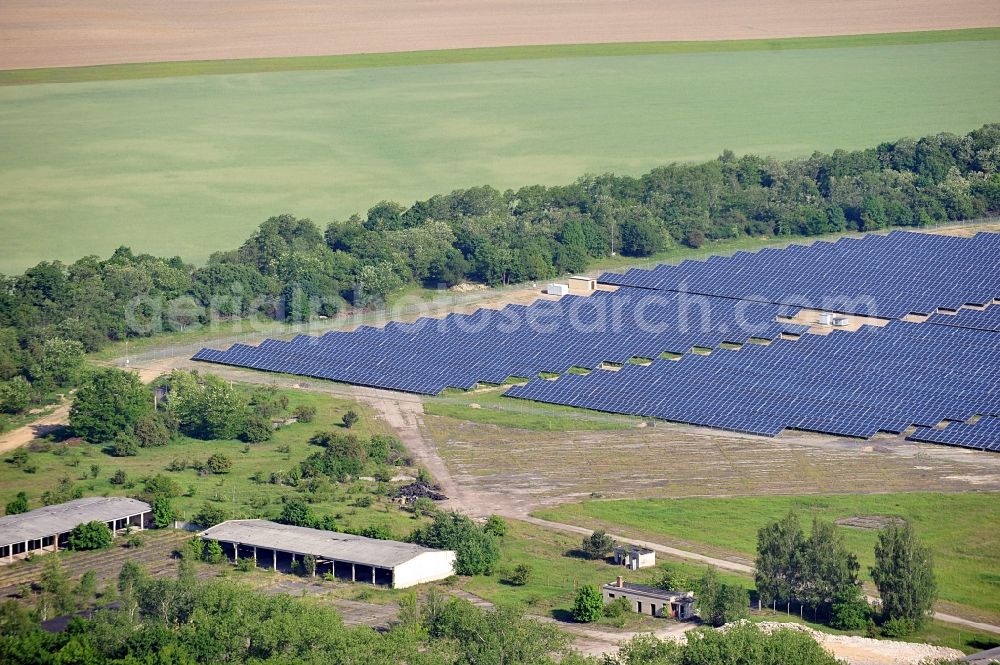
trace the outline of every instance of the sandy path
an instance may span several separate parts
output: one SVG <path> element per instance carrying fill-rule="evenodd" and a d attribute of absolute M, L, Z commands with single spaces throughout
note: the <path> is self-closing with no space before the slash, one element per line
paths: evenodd
<path fill-rule="evenodd" d="M 36 438 L 67 422 L 70 408 L 68 403 L 58 407 L 50 413 L 29 424 L 0 435 L 0 454 L 13 450 L 30 442 Z"/>
<path fill-rule="evenodd" d="M 1000 5 L 993 0 L 956 0 L 946 3 L 931 0 L 761 0 L 753 3 L 742 0 L 501 0 L 345 0 L 341 2 L 303 2 L 293 5 L 275 0 L 173 0 L 169 2 L 109 3 L 104 0 L 5 0 L 0 6 L 0 69 L 12 69 L 113 63 L 388 52 L 511 45 L 739 39 L 891 32 L 1000 26 Z"/>

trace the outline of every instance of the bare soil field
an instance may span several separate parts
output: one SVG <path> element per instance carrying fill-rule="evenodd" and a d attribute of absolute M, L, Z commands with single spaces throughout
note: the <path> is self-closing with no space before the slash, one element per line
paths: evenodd
<path fill-rule="evenodd" d="M 967 491 L 1000 489 L 1000 457 L 971 451 L 905 442 L 899 437 L 861 441 L 787 431 L 774 439 L 657 422 L 656 427 L 622 431 L 548 433 L 491 426 L 424 414 L 424 430 L 446 462 L 458 496 L 476 495 L 511 515 L 522 515 L 534 508 L 597 496 L 611 498 L 672 497 L 831 493 L 870 493 L 916 491 Z"/>
<path fill-rule="evenodd" d="M 824 0 L 764 0 L 752 3 L 735 0 L 700 2 L 696 0 L 610 0 L 427 0 L 417 3 L 404 0 L 356 0 L 295 3 L 295 9 L 278 0 L 177 0 L 167 3 L 108 3 L 101 0 L 5 0 L 0 7 L 0 70 L 122 63 L 372 53 L 501 46 L 656 41 L 751 39 L 801 36 L 844 35 L 1000 26 L 1000 5 L 990 0 L 955 0 L 946 4 L 932 0 L 846 0 L 835 3 Z"/>

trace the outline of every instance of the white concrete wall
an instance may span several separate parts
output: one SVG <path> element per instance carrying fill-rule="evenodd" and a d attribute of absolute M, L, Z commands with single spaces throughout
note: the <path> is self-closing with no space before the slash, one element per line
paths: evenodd
<path fill-rule="evenodd" d="M 455 574 L 456 555 L 454 551 L 437 551 L 423 553 L 412 559 L 394 568 L 393 588 L 406 588 L 428 582 L 445 579 Z"/>

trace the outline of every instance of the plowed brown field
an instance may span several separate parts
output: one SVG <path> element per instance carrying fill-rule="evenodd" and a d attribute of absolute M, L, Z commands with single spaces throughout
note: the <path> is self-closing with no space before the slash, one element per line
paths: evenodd
<path fill-rule="evenodd" d="M 862 0 L 757 0 L 517 0 L 354 0 L 288 3 L 277 0 L 171 0 L 167 2 L 110 3 L 105 0 L 4 0 L 0 5 L 0 70 L 118 63 L 366 53 L 520 45 L 652 41 L 746 39 L 913 31 L 1000 26 L 1000 5 L 994 0 Z"/>

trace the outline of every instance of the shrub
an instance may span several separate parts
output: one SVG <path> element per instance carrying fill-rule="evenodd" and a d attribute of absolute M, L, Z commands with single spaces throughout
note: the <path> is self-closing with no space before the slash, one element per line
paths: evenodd
<path fill-rule="evenodd" d="M 130 549 L 136 549 L 140 547 L 144 544 L 143 538 L 139 535 L 133 535 L 128 538 L 126 542 L 126 546 Z"/>
<path fill-rule="evenodd" d="M 180 553 L 183 558 L 189 558 L 195 560 L 201 560 L 205 559 L 205 541 L 198 537 L 192 537 L 187 543 L 184 550 Z"/>
<path fill-rule="evenodd" d="M 604 602 L 601 592 L 593 585 L 584 585 L 578 592 L 572 610 L 572 616 L 575 621 L 582 623 L 589 623 L 597 620 L 603 616 L 604 606 Z"/>
<path fill-rule="evenodd" d="M 34 395 L 34 391 L 31 385 L 27 380 L 20 376 L 16 376 L 9 381 L 0 382 L 0 412 L 4 413 L 13 414 L 19 413 L 27 409 Z"/>
<path fill-rule="evenodd" d="M 871 609 L 860 587 L 852 584 L 835 593 L 832 600 L 830 625 L 841 630 L 858 630 L 866 627 L 871 615 Z"/>
<path fill-rule="evenodd" d="M 392 479 L 392 474 L 388 468 L 384 467 L 380 467 L 375 471 L 374 476 L 375 480 L 379 482 L 390 482 Z"/>
<path fill-rule="evenodd" d="M 26 492 L 20 491 L 13 500 L 6 504 L 5 513 L 7 515 L 12 515 L 24 513 L 29 510 L 29 506 Z"/>
<path fill-rule="evenodd" d="M 360 416 L 353 410 L 348 410 L 344 415 L 342 419 L 343 424 L 346 428 L 350 429 L 360 420 Z"/>
<path fill-rule="evenodd" d="M 221 544 L 217 541 L 212 540 L 207 542 L 203 552 L 203 558 L 206 562 L 215 564 L 221 562 L 224 557 L 224 553 Z"/>
<path fill-rule="evenodd" d="M 518 564 L 508 577 L 508 582 L 514 586 L 525 586 L 529 581 L 531 577 L 532 571 L 530 567 L 524 564 Z"/>
<path fill-rule="evenodd" d="M 152 502 L 152 507 L 153 523 L 156 528 L 168 528 L 175 519 L 175 513 L 168 497 L 164 496 L 159 496 Z"/>
<path fill-rule="evenodd" d="M 114 473 L 109 480 L 110 484 L 115 485 L 123 485 L 127 482 L 128 478 L 126 472 L 122 469 L 117 469 Z"/>
<path fill-rule="evenodd" d="M 618 618 L 632 612 L 632 606 L 629 600 L 623 597 L 618 597 L 603 606 L 603 616 L 610 618 Z"/>
<path fill-rule="evenodd" d="M 605 558 L 614 550 L 615 542 L 604 530 L 598 530 L 593 532 L 590 536 L 584 538 L 581 545 L 582 551 L 586 553 L 589 558 L 594 559 L 601 559 Z"/>
<path fill-rule="evenodd" d="M 274 430 L 270 421 L 259 415 L 253 415 L 247 419 L 242 432 L 240 433 L 239 439 L 247 443 L 262 443 L 268 441 L 272 438 Z"/>
<path fill-rule="evenodd" d="M 448 513 L 440 512 L 435 515 L 433 522 L 413 531 L 409 538 L 410 542 L 438 549 L 454 550 L 456 554 L 456 572 L 460 575 L 491 575 L 501 555 L 495 536 L 484 532 L 467 516 L 454 512 Z"/>
<path fill-rule="evenodd" d="M 135 425 L 134 429 L 135 435 L 141 447 L 157 447 L 166 445 L 171 440 L 171 433 L 161 416 L 156 413 L 148 413 L 139 418 Z"/>
<path fill-rule="evenodd" d="M 305 423 L 311 423 L 315 418 L 317 411 L 316 407 L 301 405 L 294 410 L 293 415 L 297 420 L 298 422 Z"/>
<path fill-rule="evenodd" d="M 207 528 L 226 521 L 227 517 L 226 511 L 222 508 L 213 505 L 209 503 L 204 503 L 198 513 L 191 519 L 194 523 Z"/>
<path fill-rule="evenodd" d="M 218 453 L 217 453 L 210 456 L 206 462 L 206 466 L 209 471 L 214 474 L 225 474 L 230 472 L 232 467 L 232 460 L 228 456 Z"/>
<path fill-rule="evenodd" d="M 76 526 L 69 534 L 68 541 L 69 548 L 75 550 L 97 550 L 110 548 L 113 543 L 113 537 L 111 531 L 105 523 L 96 520 Z"/>
<path fill-rule="evenodd" d="M 185 470 L 188 465 L 186 460 L 178 458 L 175 458 L 167 465 L 166 470 L 170 472 L 180 472 Z"/>
<path fill-rule="evenodd" d="M 139 440 L 132 434 L 125 432 L 121 432 L 116 436 L 111 445 L 110 453 L 116 457 L 136 456 L 140 447 Z"/>
<path fill-rule="evenodd" d="M 890 638 L 900 638 L 905 637 L 913 633 L 915 629 L 915 625 L 911 620 L 899 617 L 895 617 L 887 620 L 881 625 L 880 630 L 882 636 Z"/>
<path fill-rule="evenodd" d="M 238 558 L 235 569 L 241 572 L 249 572 L 253 571 L 256 567 L 256 563 L 253 558 L 248 557 Z"/>
<path fill-rule="evenodd" d="M 501 540 L 507 533 L 507 524 L 503 519 L 496 515 L 491 515 L 486 522 L 483 528 L 484 532 L 492 535 Z"/>

